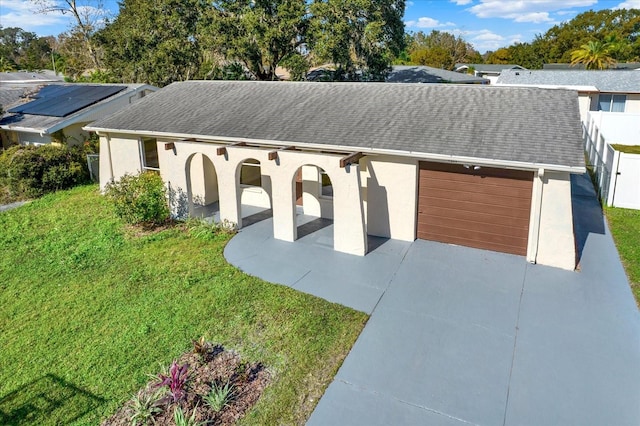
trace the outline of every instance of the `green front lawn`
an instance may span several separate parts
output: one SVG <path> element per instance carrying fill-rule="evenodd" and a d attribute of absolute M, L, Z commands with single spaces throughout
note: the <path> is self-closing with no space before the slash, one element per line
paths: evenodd
<path fill-rule="evenodd" d="M 0 424 L 95 424 L 110 415 L 164 365 L 191 347 L 191 341 L 201 336 L 239 352 L 246 360 L 264 362 L 273 378 L 255 409 L 243 421 L 247 424 L 303 424 L 365 324 L 367 315 L 247 275 L 226 263 L 222 253 L 229 236 L 222 234 L 211 237 L 175 228 L 144 236 L 133 236 L 113 214 L 105 200 L 93 185 L 51 195 L 0 215 Z"/>
<path fill-rule="evenodd" d="M 619 208 L 606 208 L 605 213 L 608 220 L 608 223 L 631 285 L 632 291 L 640 307 L 640 210 L 635 210 Z"/>

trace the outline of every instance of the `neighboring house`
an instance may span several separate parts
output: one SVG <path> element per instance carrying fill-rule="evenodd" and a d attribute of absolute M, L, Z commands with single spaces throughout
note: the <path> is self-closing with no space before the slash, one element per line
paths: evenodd
<path fill-rule="evenodd" d="M 454 69 L 455 71 L 461 73 L 468 73 L 471 68 L 475 76 L 485 78 L 490 80 L 491 84 L 495 84 L 503 70 L 527 70 L 523 67 L 515 64 L 472 64 L 456 63 Z"/>
<path fill-rule="evenodd" d="M 586 70 L 584 64 L 577 64 L 573 65 L 568 63 L 554 63 L 550 64 L 543 64 L 543 70 Z M 623 70 L 621 69 L 636 70 L 640 70 L 640 62 L 621 62 L 616 64 L 609 68 L 610 69 Z"/>
<path fill-rule="evenodd" d="M 99 118 L 104 117 L 118 111 L 157 89 L 155 87 L 143 84 L 91 84 L 73 83 L 71 84 L 49 84 L 32 88 L 28 93 L 27 98 L 21 98 L 13 103 L 4 106 L 5 114 L 0 120 L 0 132 L 3 148 L 15 144 L 30 145 L 39 145 L 63 141 L 72 145 L 81 143 L 90 135 L 81 128 Z"/>
<path fill-rule="evenodd" d="M 447 83 L 470 84 L 489 84 L 490 80 L 480 77 L 436 68 L 427 66 L 401 66 L 397 65 L 392 67 L 392 70 L 386 78 L 386 82 L 401 83 Z"/>
<path fill-rule="evenodd" d="M 5 112 L 8 107 L 18 103 L 30 93 L 37 90 L 41 85 L 58 82 L 63 83 L 64 79 L 62 75 L 56 75 L 53 71 L 46 70 L 42 71 L 37 71 L 29 72 L 25 71 L 9 72 L 4 72 L 0 73 L 0 104 Z"/>
<path fill-rule="evenodd" d="M 468 84 L 489 84 L 490 80 L 469 74 L 460 73 L 427 66 L 415 65 L 394 65 L 386 78 L 385 82 L 396 83 L 445 83 Z M 334 70 L 326 66 L 322 66 L 309 71 L 306 77 L 306 81 L 331 81 L 334 77 Z"/>
<path fill-rule="evenodd" d="M 100 135 L 101 187 L 125 174 L 147 170 L 158 171 L 168 185 L 173 212 L 177 216 L 195 215 L 202 208 L 241 227 L 249 212 L 267 208 L 272 213 L 274 238 L 294 242 L 299 236 L 301 222 L 310 216 L 333 221 L 333 241 L 324 242 L 339 251 L 356 255 L 368 254 L 368 235 L 408 241 L 419 238 L 522 255 L 529 261 L 573 270 L 576 262 L 572 214 L 570 174 L 585 171 L 576 92 L 542 89 L 439 84 L 234 82 L 228 81 L 191 81 L 171 84 L 150 97 L 85 128 Z"/>
<path fill-rule="evenodd" d="M 64 82 L 64 77 L 61 75 L 49 70 L 44 70 L 40 71 L 17 71 L 9 72 L 9 71 L 0 73 L 0 89 L 11 88 L 20 88 L 30 86 L 59 82 Z"/>
<path fill-rule="evenodd" d="M 501 85 L 542 87 L 543 88 L 559 88 L 577 90 L 580 100 L 580 110 L 582 121 L 586 121 L 588 111 L 640 113 L 640 71 L 630 70 L 609 70 L 595 71 L 573 70 L 505 70 L 501 75 L 496 84 Z"/>

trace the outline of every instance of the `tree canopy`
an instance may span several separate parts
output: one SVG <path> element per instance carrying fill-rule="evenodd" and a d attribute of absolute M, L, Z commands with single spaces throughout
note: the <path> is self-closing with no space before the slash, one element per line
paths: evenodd
<path fill-rule="evenodd" d="M 573 52 L 583 49 L 583 46 L 588 46 L 590 42 L 597 43 L 601 46 L 608 45 L 608 53 L 613 60 L 620 62 L 636 61 L 640 60 L 640 9 L 622 9 L 616 10 L 605 9 L 598 11 L 588 11 L 580 14 L 571 20 L 554 26 L 542 35 L 537 35 L 531 43 L 518 43 L 506 48 L 507 52 L 497 57 L 490 52 L 487 56 L 487 63 L 502 63 L 497 61 L 504 60 L 509 63 L 516 63 L 530 69 L 542 68 L 543 63 L 571 63 Z"/>
<path fill-rule="evenodd" d="M 231 74 L 242 77 L 243 73 L 238 71 L 238 64 L 254 78 L 260 80 L 275 80 L 277 67 L 282 66 L 288 69 L 295 80 L 304 77 L 310 65 L 328 62 L 338 68 L 333 75 L 337 79 L 382 79 L 392 60 L 404 47 L 403 0 L 244 0 L 123 0 L 120 4 L 120 12 L 115 20 L 98 33 L 95 38 L 104 51 L 104 63 L 115 77 L 124 81 L 145 82 L 161 86 L 177 80 L 217 76 Z"/>
<path fill-rule="evenodd" d="M 13 27 L 7 28 L 0 27 L 0 72 L 10 71 L 24 69 L 31 71 L 52 67 L 51 59 L 52 45 L 55 39 L 52 37 L 38 37 L 35 33 L 26 31 L 20 28 Z"/>
<path fill-rule="evenodd" d="M 480 55 L 471 44 L 467 42 L 461 37 L 445 32 L 434 30 L 426 36 L 423 32 L 408 35 L 407 48 L 407 52 L 410 59 L 410 63 L 418 65 L 425 65 L 449 70 L 453 70 L 456 63 L 478 63 L 483 61 Z"/>
<path fill-rule="evenodd" d="M 222 0 L 213 2 L 213 7 L 207 11 L 210 18 L 210 25 L 203 29 L 206 34 L 206 48 L 217 52 L 229 59 L 241 62 L 257 80 L 277 80 L 276 69 L 282 62 L 291 61 L 294 56 L 301 56 L 301 47 L 304 43 L 309 20 L 305 0 L 285 0 L 281 1 L 259 0 Z"/>
<path fill-rule="evenodd" d="M 46 14 L 53 13 L 69 14 L 73 17 L 75 24 L 70 32 L 70 36 L 76 40 L 81 42 L 86 50 L 83 56 L 87 56 L 96 70 L 100 67 L 99 55 L 96 48 L 92 37 L 100 25 L 101 20 L 105 18 L 107 13 L 102 4 L 102 0 L 29 0 L 38 7 L 38 12 Z"/>
<path fill-rule="evenodd" d="M 197 76 L 202 62 L 201 35 L 200 28 L 207 23 L 205 11 L 209 5 L 206 0 L 123 0 L 120 4 L 120 12 L 115 20 L 96 34 L 96 39 L 104 51 L 104 65 L 117 79 L 126 82 L 142 82 L 159 86 L 163 86 L 175 81 L 186 80 Z"/>
<path fill-rule="evenodd" d="M 402 20 L 405 8 L 405 0 L 313 0 L 310 6 L 311 23 L 307 44 L 316 60 L 320 62 L 330 62 L 337 67 L 335 78 L 339 80 L 356 80 L 362 78 L 372 80 L 383 80 L 392 60 L 404 49 L 404 24 Z M 362 77 L 358 76 L 357 71 L 361 71 Z"/>
<path fill-rule="evenodd" d="M 611 48 L 611 43 L 604 43 L 597 41 L 589 41 L 588 43 L 573 51 L 571 56 L 572 60 L 571 65 L 583 64 L 586 69 L 599 69 L 599 70 L 607 68 L 615 63 L 615 60 L 610 56 Z"/>

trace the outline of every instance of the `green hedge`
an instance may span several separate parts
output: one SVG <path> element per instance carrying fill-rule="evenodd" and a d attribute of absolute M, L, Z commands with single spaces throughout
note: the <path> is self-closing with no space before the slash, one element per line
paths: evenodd
<path fill-rule="evenodd" d="M 105 193 L 114 205 L 115 213 L 126 222 L 130 224 L 150 224 L 157 225 L 166 222 L 170 216 L 166 187 L 160 176 L 152 172 L 146 172 L 136 175 L 125 174 L 120 180 L 108 184 L 105 189 Z"/>
<path fill-rule="evenodd" d="M 86 157 L 82 149 L 78 147 L 69 148 L 65 146 L 45 145 L 41 146 L 15 146 L 5 151 L 0 154 L 0 184 L 6 197 L 12 199 L 35 198 L 54 191 L 69 188 L 89 181 L 89 173 L 86 162 Z"/>

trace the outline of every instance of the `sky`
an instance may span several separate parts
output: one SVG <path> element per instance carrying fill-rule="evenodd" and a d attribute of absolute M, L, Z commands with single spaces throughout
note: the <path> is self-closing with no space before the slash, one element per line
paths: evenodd
<path fill-rule="evenodd" d="M 460 36 L 473 45 L 480 53 L 508 46 L 517 42 L 529 42 L 538 34 L 542 34 L 556 24 L 570 20 L 578 14 L 591 9 L 595 10 L 627 8 L 640 8 L 640 0 L 408 0 L 404 18 L 406 30 L 412 32 L 422 31 L 428 33 L 433 30 L 446 31 Z M 72 19 L 68 14 L 64 15 L 55 13 L 45 14 L 36 13 L 34 3 L 28 0 L 0 0 L 0 27 L 19 27 L 28 31 L 34 32 L 40 36 L 57 35 L 69 29 L 72 24 Z M 118 14 L 117 0 L 102 0 L 104 6 L 113 18 Z M 96 5 L 100 0 L 78 0 L 78 4 Z"/>

